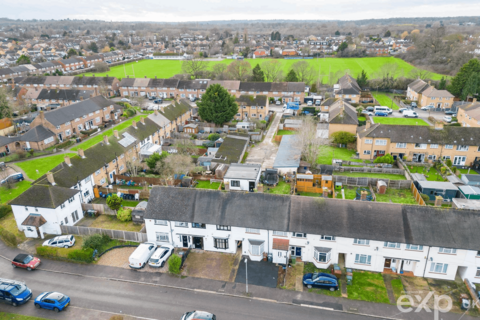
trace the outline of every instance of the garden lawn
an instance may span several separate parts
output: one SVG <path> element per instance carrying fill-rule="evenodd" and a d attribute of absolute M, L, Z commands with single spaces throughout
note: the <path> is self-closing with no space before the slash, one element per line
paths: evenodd
<path fill-rule="evenodd" d="M 31 182 L 25 180 L 15 184 L 15 187 L 11 189 L 7 189 L 6 187 L 0 187 L 0 201 L 2 204 L 10 201 L 17 197 L 31 187 Z"/>
<path fill-rule="evenodd" d="M 350 299 L 359 300 L 382 303 L 389 303 L 389 300 L 383 277 L 380 273 L 362 272 L 353 272 L 353 278 L 352 285 L 347 286 L 348 298 Z"/>
<path fill-rule="evenodd" d="M 293 135 L 297 133 L 295 131 L 287 130 L 278 130 L 277 135 Z"/>
<path fill-rule="evenodd" d="M 430 125 L 423 120 L 418 118 L 409 118 L 379 117 L 373 117 L 373 121 L 376 123 L 391 125 L 413 125 L 428 126 Z"/>
<path fill-rule="evenodd" d="M 34 159 L 16 163 L 16 165 L 22 169 L 31 180 L 36 180 L 58 165 L 64 161 L 65 154 L 58 154 L 52 156 Z M 72 153 L 66 153 L 71 157 L 76 156 L 76 154 Z"/>
<path fill-rule="evenodd" d="M 463 174 L 479 174 L 474 170 L 472 169 L 471 168 L 469 173 L 469 169 L 459 169 L 457 168 L 458 171 Z"/>
<path fill-rule="evenodd" d="M 16 221 L 14 217 L 13 212 L 11 212 L 4 217 L 0 219 L 0 227 L 1 227 L 15 235 L 17 239 L 17 243 L 25 242 L 26 238 L 24 232 L 19 231 L 17 225 Z"/>
<path fill-rule="evenodd" d="M 383 202 L 390 203 L 391 200 L 393 203 L 406 204 L 414 205 L 418 204 L 410 190 L 411 189 L 397 189 L 387 188 L 387 190 L 385 194 L 376 194 L 376 201 L 379 202 Z"/>
<path fill-rule="evenodd" d="M 357 187 L 345 186 L 344 187 L 345 200 L 354 200 L 356 197 L 356 191 Z M 337 198 L 340 199 L 342 199 L 341 192 L 341 190 L 338 194 Z"/>
<path fill-rule="evenodd" d="M 24 315 L 10 313 L 0 312 L 0 319 L 5 320 L 47 320 L 49 319 L 37 317 Z"/>
<path fill-rule="evenodd" d="M 405 295 L 405 291 L 401 278 L 391 279 L 391 284 L 395 299 L 395 301 L 399 301 L 397 300 L 401 297 L 399 296 Z"/>
<path fill-rule="evenodd" d="M 290 194 L 290 184 L 287 183 L 283 181 L 279 181 L 278 185 L 275 187 L 264 185 L 264 193 L 273 194 Z"/>
<path fill-rule="evenodd" d="M 428 181 L 444 181 L 444 179 L 440 173 L 434 168 L 436 167 L 432 167 L 427 171 L 425 171 L 424 166 L 409 166 L 409 171 L 412 173 L 417 173 L 424 174 L 426 177 Z"/>
<path fill-rule="evenodd" d="M 125 222 L 119 221 L 115 215 L 110 215 L 102 214 L 94 220 L 90 226 L 92 228 L 99 228 L 117 230 L 139 232 L 142 228 L 141 224 L 135 224 L 131 221 Z"/>
<path fill-rule="evenodd" d="M 367 178 L 380 179 L 401 180 L 406 180 L 405 175 L 387 174 L 365 173 L 361 172 L 362 173 L 354 172 L 335 172 L 334 175 L 342 176 L 346 176 L 360 178 Z"/>
<path fill-rule="evenodd" d="M 220 182 L 216 182 L 210 183 L 210 181 L 197 181 L 198 183 L 196 187 L 196 188 L 203 189 L 211 189 L 218 190 L 218 189 L 220 186 Z"/>
<path fill-rule="evenodd" d="M 138 123 L 139 122 L 141 117 L 146 117 L 142 115 L 138 115 L 133 118 L 123 122 L 118 125 L 111 128 L 105 131 L 103 131 L 86 141 L 70 149 L 73 151 L 77 151 L 80 148 L 84 150 L 85 150 L 97 144 L 103 140 L 103 136 L 106 135 L 109 137 L 113 135 L 113 131 L 116 130 L 121 131 L 126 128 L 132 125 L 133 120 L 134 120 Z"/>
<path fill-rule="evenodd" d="M 133 201 L 123 200 L 122 202 L 122 206 L 127 207 L 136 207 L 138 205 L 139 201 Z"/>
<path fill-rule="evenodd" d="M 363 69 L 367 73 L 370 79 L 374 79 L 377 72 L 386 64 L 393 63 L 398 66 L 397 73 L 393 76 L 398 77 L 407 74 L 416 67 L 398 58 L 392 57 L 367 57 L 365 58 L 325 58 L 302 60 L 309 63 L 313 70 L 320 70 L 320 77 L 323 83 L 327 83 L 329 72 L 334 74 L 342 70 L 342 75 L 347 72 L 355 78 Z M 148 59 L 122 65 L 111 67 L 109 71 L 102 73 L 96 73 L 95 76 L 105 76 L 107 75 L 121 79 L 127 76 L 139 78 L 145 77 L 150 78 L 158 77 L 159 78 L 169 78 L 177 74 L 182 73 L 182 61 L 178 60 L 152 60 Z M 300 60 L 290 59 L 277 59 L 283 66 L 283 70 L 286 75 L 292 69 L 292 65 Z M 220 61 L 208 61 L 208 68 L 212 69 L 214 65 L 219 64 L 229 65 L 234 60 L 227 59 Z M 274 60 L 272 59 L 262 59 L 261 61 L 252 59 L 244 59 L 249 62 L 252 68 L 266 60 Z M 432 80 L 440 80 L 443 75 L 432 73 Z M 86 73 L 85 76 L 92 76 L 92 73 Z"/>
<path fill-rule="evenodd" d="M 379 92 L 372 92 L 372 94 L 377 101 L 378 101 L 381 106 L 385 106 L 390 108 L 394 110 L 398 110 L 399 108 L 398 106 L 387 94 Z"/>
<path fill-rule="evenodd" d="M 351 157 L 356 155 L 356 151 L 351 149 L 341 148 L 329 146 L 321 146 L 320 156 L 317 160 L 317 164 L 323 164 L 332 165 L 332 161 L 335 157 L 335 159 L 340 159 L 345 161 L 362 162 L 362 160 L 358 159 L 351 159 Z"/>

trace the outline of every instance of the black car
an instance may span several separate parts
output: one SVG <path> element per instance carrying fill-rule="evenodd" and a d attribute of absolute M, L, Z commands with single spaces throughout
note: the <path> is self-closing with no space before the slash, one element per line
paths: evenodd
<path fill-rule="evenodd" d="M 452 110 L 453 109 L 445 109 L 445 114 L 448 115 L 456 116 L 457 112 Z"/>

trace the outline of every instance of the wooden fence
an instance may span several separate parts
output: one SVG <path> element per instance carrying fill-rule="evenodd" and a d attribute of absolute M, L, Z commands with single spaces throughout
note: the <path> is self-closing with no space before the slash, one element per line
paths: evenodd
<path fill-rule="evenodd" d="M 108 235 L 110 238 L 119 240 L 128 241 L 138 242 L 140 243 L 148 241 L 146 233 L 136 232 L 117 230 L 105 229 L 76 226 L 72 226 L 60 225 L 62 234 L 73 234 L 77 235 L 86 236 L 97 234 Z"/>
<path fill-rule="evenodd" d="M 421 198 L 421 194 L 418 190 L 414 184 L 413 182 L 411 185 L 411 190 L 414 196 L 417 203 L 422 206 L 426 206 L 426 204 L 422 197 Z"/>
<path fill-rule="evenodd" d="M 90 210 L 94 210 L 100 213 L 101 214 L 112 215 L 116 215 L 115 211 L 111 210 L 107 205 L 101 204 L 88 204 L 82 203 L 82 210 L 85 211 Z"/>
<path fill-rule="evenodd" d="M 369 173 L 373 173 L 394 174 L 403 175 L 405 174 L 405 170 L 401 169 L 385 168 L 367 167 L 353 167 L 335 166 L 333 171 L 344 172 L 354 172 Z"/>
<path fill-rule="evenodd" d="M 378 181 L 384 181 L 387 185 L 388 188 L 399 189 L 406 189 L 411 188 L 412 181 L 408 180 L 393 180 L 387 179 L 365 178 L 360 178 L 344 176 L 337 176 L 333 175 L 334 182 L 340 182 L 345 185 L 356 186 L 362 186 L 366 187 L 371 186 L 375 188 Z"/>
<path fill-rule="evenodd" d="M 164 179 L 152 177 L 130 177 L 122 175 L 114 175 L 114 178 L 117 183 L 121 180 L 125 180 L 126 182 L 131 181 L 135 182 L 136 185 L 144 186 L 147 185 L 161 185 L 165 186 L 166 184 Z M 177 180 L 167 180 L 167 184 L 170 186 L 171 185 L 176 185 L 182 182 L 180 181 L 182 180 L 175 179 Z M 132 193 L 137 193 L 142 190 L 136 189 L 134 190 L 137 191 Z M 119 191 L 123 190 L 119 187 Z M 125 190 L 127 189 L 122 189 Z"/>

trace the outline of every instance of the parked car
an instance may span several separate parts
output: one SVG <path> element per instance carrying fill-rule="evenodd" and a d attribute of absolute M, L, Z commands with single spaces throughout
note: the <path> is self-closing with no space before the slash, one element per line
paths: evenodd
<path fill-rule="evenodd" d="M 139 269 L 143 268 L 145 266 L 157 247 L 156 243 L 150 242 L 147 242 L 140 244 L 130 256 L 129 259 L 129 266 L 130 268 Z"/>
<path fill-rule="evenodd" d="M 275 104 L 277 105 L 281 105 L 281 101 L 279 100 L 277 100 Z"/>
<path fill-rule="evenodd" d="M 40 265 L 41 261 L 40 259 L 28 254 L 18 254 L 12 261 L 12 265 L 14 268 L 18 267 L 26 269 L 30 271 L 35 269 Z"/>
<path fill-rule="evenodd" d="M 384 112 L 388 114 L 392 114 L 393 112 L 393 110 L 387 107 L 383 106 L 375 106 L 374 109 L 375 112 Z"/>
<path fill-rule="evenodd" d="M 159 247 L 158 247 L 150 258 L 148 264 L 153 267 L 163 267 L 168 259 L 174 251 L 174 247 L 170 245 L 166 244 Z"/>
<path fill-rule="evenodd" d="M 307 106 L 313 106 L 313 102 L 312 101 L 308 101 L 307 104 Z"/>
<path fill-rule="evenodd" d="M 44 242 L 42 246 L 60 247 L 67 248 L 74 246 L 75 242 L 75 239 L 73 235 L 67 235 L 63 236 L 58 236 Z"/>
<path fill-rule="evenodd" d="M 31 299 L 32 295 L 32 291 L 26 286 L 24 282 L 14 280 L 4 279 L 0 279 L 0 300 L 12 305 L 13 306 L 17 306 L 25 303 Z"/>
<path fill-rule="evenodd" d="M 149 95 L 148 100 L 154 100 L 157 99 L 153 96 L 150 96 Z"/>
<path fill-rule="evenodd" d="M 191 312 L 187 312 L 182 316 L 181 320 L 195 320 L 199 319 L 204 320 L 216 320 L 216 316 L 214 314 L 203 311 L 193 311 Z"/>
<path fill-rule="evenodd" d="M 313 287 L 325 289 L 327 289 L 331 291 L 335 291 L 339 289 L 338 282 L 337 278 L 334 276 L 330 274 L 324 273 L 309 273 L 304 275 L 303 280 L 303 284 L 309 289 Z"/>
<path fill-rule="evenodd" d="M 42 308 L 52 310 L 59 312 L 63 310 L 68 306 L 70 302 L 70 298 L 62 293 L 56 292 L 44 292 L 35 299 L 34 304 L 36 308 Z"/>
<path fill-rule="evenodd" d="M 411 102 L 410 106 L 413 108 L 417 108 L 417 103 L 415 102 Z"/>
<path fill-rule="evenodd" d="M 9 176 L 5 179 L 3 179 L 0 183 L 3 184 L 8 183 L 6 182 L 13 183 L 19 182 L 24 180 L 24 177 L 22 173 L 16 173 Z"/>
<path fill-rule="evenodd" d="M 364 110 L 360 113 L 363 114 L 370 116 L 373 116 L 373 112 L 367 111 L 368 110 Z"/>
<path fill-rule="evenodd" d="M 403 116 L 407 118 L 418 118 L 418 114 L 414 111 L 408 110 L 403 113 Z"/>
<path fill-rule="evenodd" d="M 386 112 L 381 111 L 377 111 L 376 113 L 375 111 L 375 116 L 386 117 L 388 117 L 388 113 Z"/>
<path fill-rule="evenodd" d="M 434 106 L 430 105 L 426 106 L 425 106 L 421 108 L 421 110 L 426 111 L 428 111 L 435 108 Z"/>
<path fill-rule="evenodd" d="M 130 100 L 126 98 L 123 98 L 119 101 L 126 102 L 130 102 Z"/>
<path fill-rule="evenodd" d="M 164 101 L 161 99 L 157 99 L 153 101 L 155 102 L 154 103 L 156 104 L 160 104 Z"/>
<path fill-rule="evenodd" d="M 372 106 L 368 106 L 368 107 L 364 109 L 371 112 L 373 112 L 375 111 L 375 108 Z"/>
<path fill-rule="evenodd" d="M 401 114 L 402 113 L 407 110 L 411 110 L 408 108 L 401 108 L 398 110 Z"/>
<path fill-rule="evenodd" d="M 443 121 L 449 123 L 452 121 L 452 117 L 451 116 L 447 116 L 447 115 L 443 117 Z"/>
<path fill-rule="evenodd" d="M 455 110 L 454 112 L 452 109 L 446 109 L 444 110 L 445 114 L 446 115 L 450 115 L 454 117 L 456 117 L 457 114 Z"/>

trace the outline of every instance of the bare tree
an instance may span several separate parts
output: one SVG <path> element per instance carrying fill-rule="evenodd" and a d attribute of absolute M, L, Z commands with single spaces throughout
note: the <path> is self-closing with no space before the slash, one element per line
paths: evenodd
<path fill-rule="evenodd" d="M 227 71 L 230 76 L 230 78 L 236 80 L 245 81 L 252 76 L 252 68 L 249 62 L 245 61 L 234 61 L 227 67 Z"/>
<path fill-rule="evenodd" d="M 164 161 L 158 161 L 155 171 L 159 172 L 160 177 L 165 181 L 165 185 L 168 185 L 168 181 L 173 179 L 175 175 L 186 174 L 196 171 L 196 168 L 193 159 L 190 155 L 182 154 L 173 154 L 166 157 Z"/>
<path fill-rule="evenodd" d="M 127 159 L 126 164 L 127 172 L 133 177 L 139 176 L 138 175 L 138 173 L 142 168 L 140 160 L 136 158 L 132 158 L 128 160 Z"/>
<path fill-rule="evenodd" d="M 302 125 L 297 132 L 296 136 L 297 145 L 301 147 L 302 153 L 302 159 L 310 164 L 312 168 L 316 165 L 319 156 L 324 152 L 326 152 L 326 146 L 330 145 L 330 140 L 324 137 L 320 137 L 317 133 L 317 125 L 313 118 L 314 117 L 304 117 L 302 120 Z"/>
<path fill-rule="evenodd" d="M 97 62 L 94 64 L 94 68 L 95 72 L 106 72 L 110 70 L 107 63 L 103 62 Z"/>
<path fill-rule="evenodd" d="M 136 96 L 131 98 L 133 102 L 133 105 L 135 105 L 143 109 L 144 106 L 146 101 L 147 100 L 145 96 L 143 96 L 139 95 L 141 96 Z"/>
<path fill-rule="evenodd" d="M 197 58 L 199 57 L 195 57 L 193 58 L 188 60 L 184 60 L 182 63 L 182 71 L 189 74 L 195 78 L 197 78 L 198 74 L 206 70 L 208 66 L 208 62 L 202 59 Z"/>
<path fill-rule="evenodd" d="M 263 62 L 262 61 L 261 68 L 265 75 L 266 81 L 269 82 L 276 82 L 281 81 L 279 80 L 283 78 L 283 65 L 280 61 L 274 60 L 267 60 Z"/>
<path fill-rule="evenodd" d="M 432 74 L 430 71 L 417 68 L 415 68 L 411 70 L 408 75 L 410 78 L 426 80 L 429 79 L 431 79 L 432 75 Z"/>
<path fill-rule="evenodd" d="M 214 65 L 212 69 L 212 73 L 214 76 L 216 80 L 226 80 L 227 78 L 226 72 L 227 68 L 227 65 L 222 63 L 218 63 Z"/>
<path fill-rule="evenodd" d="M 304 61 L 298 61 L 292 65 L 292 68 L 295 72 L 300 82 L 304 82 L 307 84 L 309 84 L 314 80 L 315 76 L 315 72 L 314 70 L 308 62 Z"/>
<path fill-rule="evenodd" d="M 11 90 L 10 90 L 6 87 L 0 87 L 0 119 L 6 118 L 10 118 L 13 105 L 13 95 Z"/>

